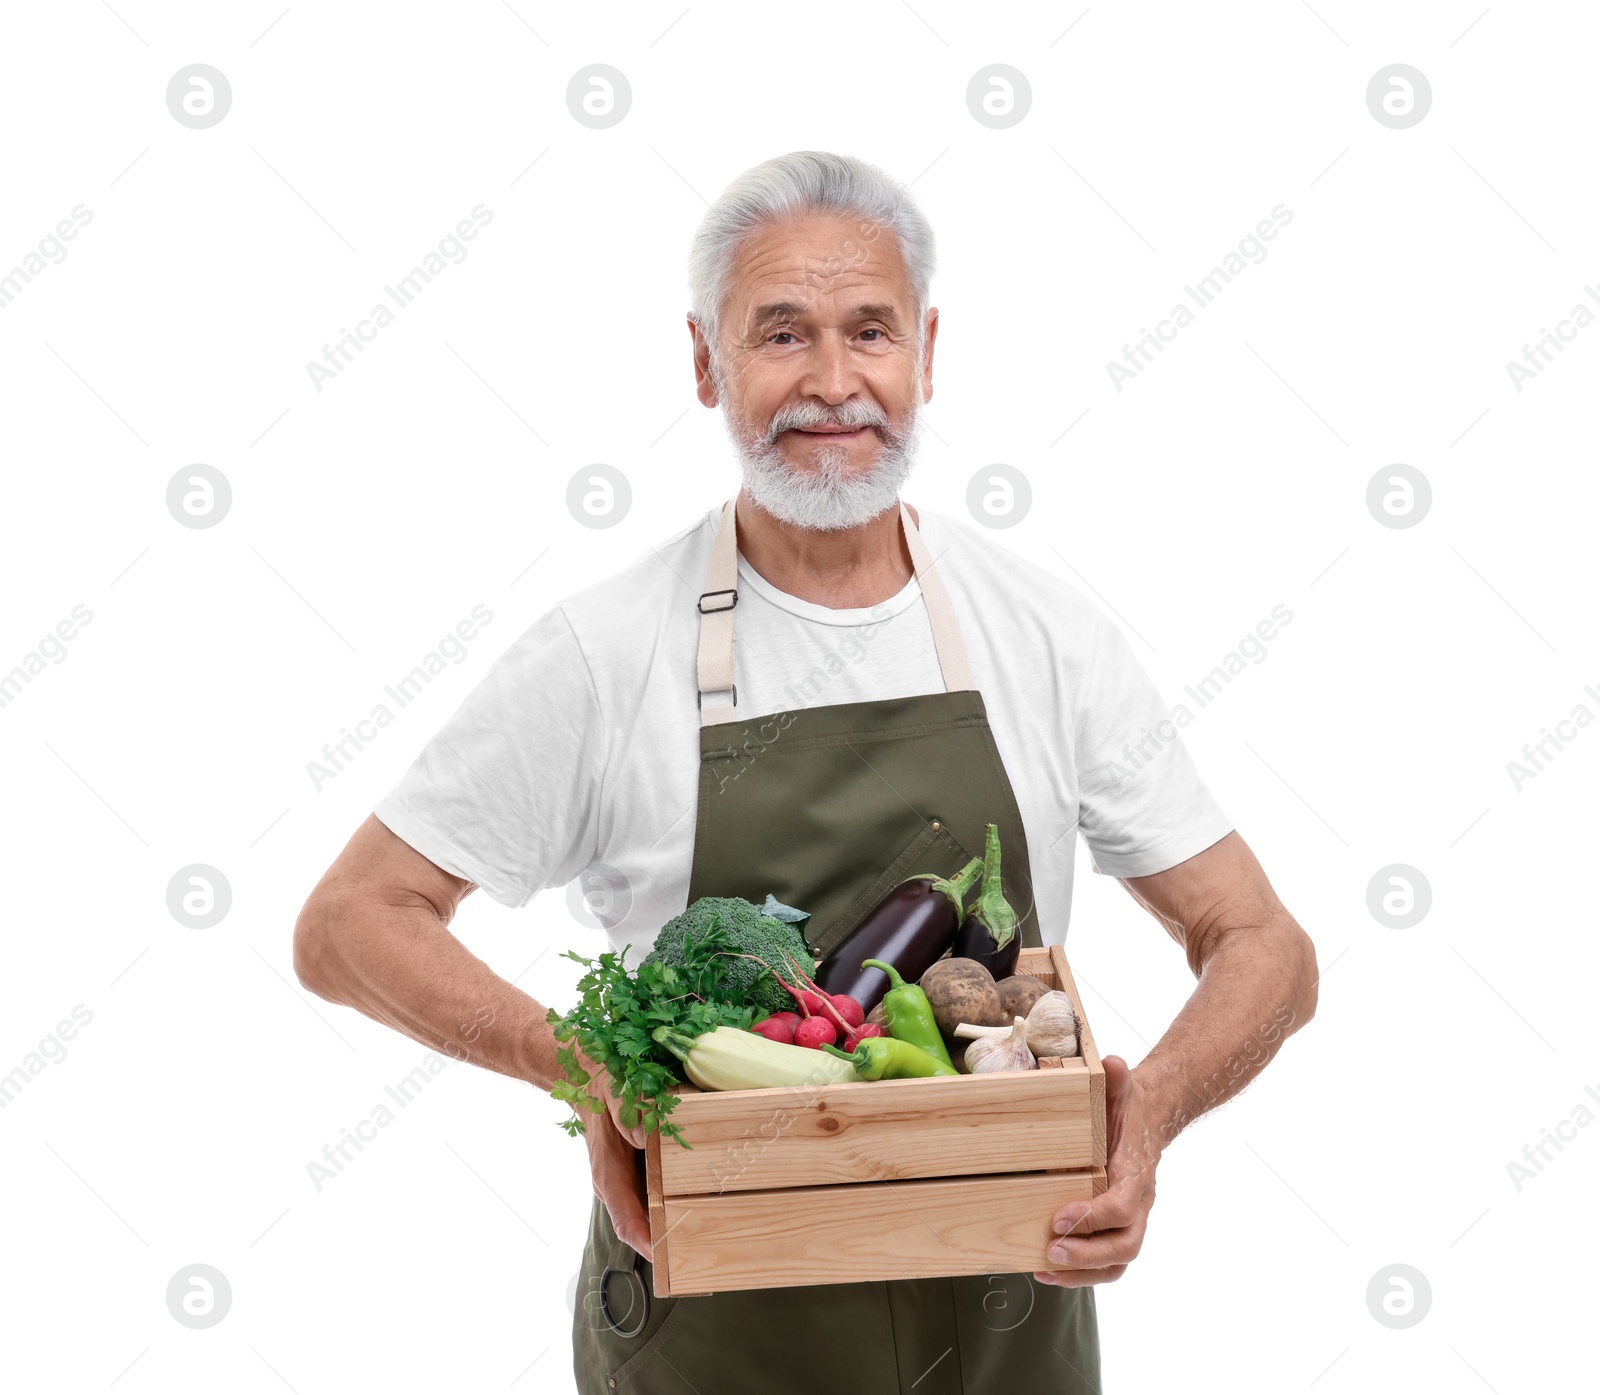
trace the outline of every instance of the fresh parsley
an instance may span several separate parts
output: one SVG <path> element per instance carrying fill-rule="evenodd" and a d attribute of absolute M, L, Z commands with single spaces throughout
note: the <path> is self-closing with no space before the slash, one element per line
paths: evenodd
<path fill-rule="evenodd" d="M 564 1015 L 551 1008 L 547 1018 L 560 1044 L 555 1057 L 566 1078 L 556 1082 L 550 1093 L 573 1108 L 573 1115 L 559 1124 L 573 1137 L 586 1131 L 581 1112 L 603 1113 L 606 1102 L 588 1088 L 592 1077 L 579 1061 L 577 1051 L 605 1068 L 622 1103 L 619 1113 L 625 1126 L 638 1124 L 688 1148 L 679 1127 L 665 1120 L 678 1101 L 669 1087 L 681 1081 L 680 1061 L 652 1038 L 654 1029 L 665 1024 L 694 1037 L 724 1025 L 747 1029 L 757 1015 L 754 1007 L 733 1005 L 719 999 L 727 973 L 725 934 L 718 931 L 687 947 L 683 968 L 646 962 L 633 974 L 625 968 L 626 947 L 621 954 L 606 951 L 593 960 L 570 950 L 564 955 L 589 970 L 578 982 L 579 1003 Z"/>

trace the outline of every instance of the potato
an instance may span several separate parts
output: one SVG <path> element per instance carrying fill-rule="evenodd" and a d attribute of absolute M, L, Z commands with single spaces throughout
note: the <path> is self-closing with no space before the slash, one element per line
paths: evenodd
<path fill-rule="evenodd" d="M 970 959 L 953 957 L 935 963 L 921 977 L 919 985 L 927 996 L 941 1031 L 949 1036 L 961 1022 L 987 1026 L 1004 1025 L 1009 1019 L 1004 1015 L 1001 1000 L 992 976 L 980 963 Z"/>
<path fill-rule="evenodd" d="M 941 1033 L 942 1040 L 954 1066 L 958 1073 L 969 1073 L 964 1061 L 965 1050 L 970 1043 L 968 1039 L 959 1038 Z"/>
<path fill-rule="evenodd" d="M 1029 975 L 1017 974 L 997 982 L 996 986 L 1000 999 L 1004 1021 L 1009 1022 L 1016 1016 L 1027 1017 L 1037 1000 L 1050 990 L 1044 982 Z"/>

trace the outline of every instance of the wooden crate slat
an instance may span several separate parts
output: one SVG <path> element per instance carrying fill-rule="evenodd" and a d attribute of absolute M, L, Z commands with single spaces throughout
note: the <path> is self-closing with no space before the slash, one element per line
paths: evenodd
<path fill-rule="evenodd" d="M 1096 1179 L 1089 1168 L 1077 1172 L 1009 1174 L 997 1176 L 873 1183 L 665 1199 L 665 1212 L 671 1232 L 670 1293 L 689 1294 L 789 1285 L 799 1278 L 830 1282 L 1022 1272 L 1060 1268 L 1047 1259 L 1053 1213 L 1064 1203 L 1092 1198 Z"/>
<path fill-rule="evenodd" d="M 1049 953 L 1055 979 L 1061 990 L 1067 992 L 1073 1003 L 1079 1023 L 1079 1052 L 1090 1073 L 1090 1120 L 1095 1130 L 1093 1165 L 1103 1169 L 1107 1161 L 1106 1112 L 1104 1069 L 1080 997 L 1063 949 L 1059 946 L 1050 946 Z"/>
<path fill-rule="evenodd" d="M 658 1132 L 651 1130 L 646 1133 L 646 1188 L 648 1217 L 651 1235 L 652 1263 L 653 1268 L 652 1285 L 658 1297 L 669 1296 L 668 1277 L 670 1273 L 668 1232 L 671 1226 L 666 1216 L 661 1185 L 661 1138 Z M 668 1145 L 674 1148 L 679 1147 L 675 1142 Z"/>
<path fill-rule="evenodd" d="M 748 1190 L 1092 1166 L 1095 1161 L 1095 1137 L 1090 1116 L 1091 1075 L 1085 1063 L 1073 1057 L 1058 1072 L 1017 1072 L 728 1092 L 700 1092 L 682 1098 L 670 1116 L 693 1145 L 688 1151 L 672 1143 L 659 1150 L 660 1183 L 664 1197 Z"/>

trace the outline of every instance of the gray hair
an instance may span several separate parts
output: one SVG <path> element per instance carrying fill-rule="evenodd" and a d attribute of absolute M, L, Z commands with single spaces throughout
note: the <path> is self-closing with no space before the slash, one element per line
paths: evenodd
<path fill-rule="evenodd" d="M 855 218 L 871 229 L 888 229 L 896 238 L 914 300 L 919 355 L 935 263 L 934 232 L 907 188 L 874 166 L 853 157 L 817 151 L 797 151 L 770 159 L 743 172 L 726 188 L 704 216 L 693 240 L 689 260 L 691 315 L 717 357 L 721 313 L 730 288 L 734 263 L 743 244 L 764 226 L 806 214 L 831 213 Z"/>

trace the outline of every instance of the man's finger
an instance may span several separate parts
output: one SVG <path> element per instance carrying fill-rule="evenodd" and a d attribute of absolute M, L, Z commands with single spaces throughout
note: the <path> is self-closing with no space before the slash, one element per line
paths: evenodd
<path fill-rule="evenodd" d="M 602 1200 L 607 1209 L 617 1236 L 649 1260 L 653 1258 L 648 1215 L 633 1154 L 621 1138 L 617 1138 L 608 1150 L 596 1179 Z"/>
<path fill-rule="evenodd" d="M 608 1102 L 610 1116 L 617 1132 L 637 1149 L 643 1149 L 645 1145 L 645 1132 L 642 1125 L 625 1126 L 621 1118 L 621 1102 L 613 1096 Z"/>
<path fill-rule="evenodd" d="M 612 1226 L 618 1237 L 648 1260 L 654 1260 L 647 1215 L 632 1197 L 612 1198 L 606 1203 L 612 1222 Z"/>
<path fill-rule="evenodd" d="M 614 1090 L 612 1080 L 602 1067 L 595 1066 L 593 1073 L 594 1087 L 605 1101 L 611 1119 L 617 1131 L 636 1148 L 643 1149 L 645 1145 L 645 1132 L 643 1126 L 639 1124 L 628 1126 L 623 1123 L 622 1116 L 623 1100 Z"/>
<path fill-rule="evenodd" d="M 1125 1059 L 1118 1055 L 1113 1054 L 1102 1057 L 1102 1066 L 1105 1074 L 1108 1105 L 1119 1103 L 1130 1082 L 1131 1072 Z"/>
<path fill-rule="evenodd" d="M 1139 1255 L 1146 1227 L 1138 1223 L 1121 1229 L 1103 1231 L 1090 1235 L 1062 1236 L 1048 1247 L 1047 1256 L 1053 1263 L 1070 1266 L 1075 1269 L 1102 1269 L 1130 1263 Z"/>
<path fill-rule="evenodd" d="M 619 1118 L 618 1122 L 619 1130 L 635 1149 L 642 1150 L 646 1145 L 645 1131 L 642 1125 L 636 1124 L 630 1127 L 622 1126 Z"/>
<path fill-rule="evenodd" d="M 1070 1202 L 1058 1209 L 1053 1221 L 1053 1229 L 1056 1234 L 1083 1234 L 1126 1227 L 1132 1224 L 1141 1211 L 1138 1202 L 1139 1181 L 1137 1177 L 1117 1178 L 1107 1191 L 1087 1202 Z"/>
<path fill-rule="evenodd" d="M 1038 1283 L 1067 1288 L 1078 1288 L 1118 1280 L 1126 1271 L 1126 1264 L 1104 1269 L 1061 1271 L 1036 1271 L 1032 1276 Z"/>
<path fill-rule="evenodd" d="M 643 1161 L 639 1153 L 615 1126 L 608 1113 L 597 1116 L 584 1132 L 589 1148 L 593 1187 L 608 1211 L 614 1231 L 622 1240 L 647 1258 L 653 1257 L 646 1200 Z"/>

